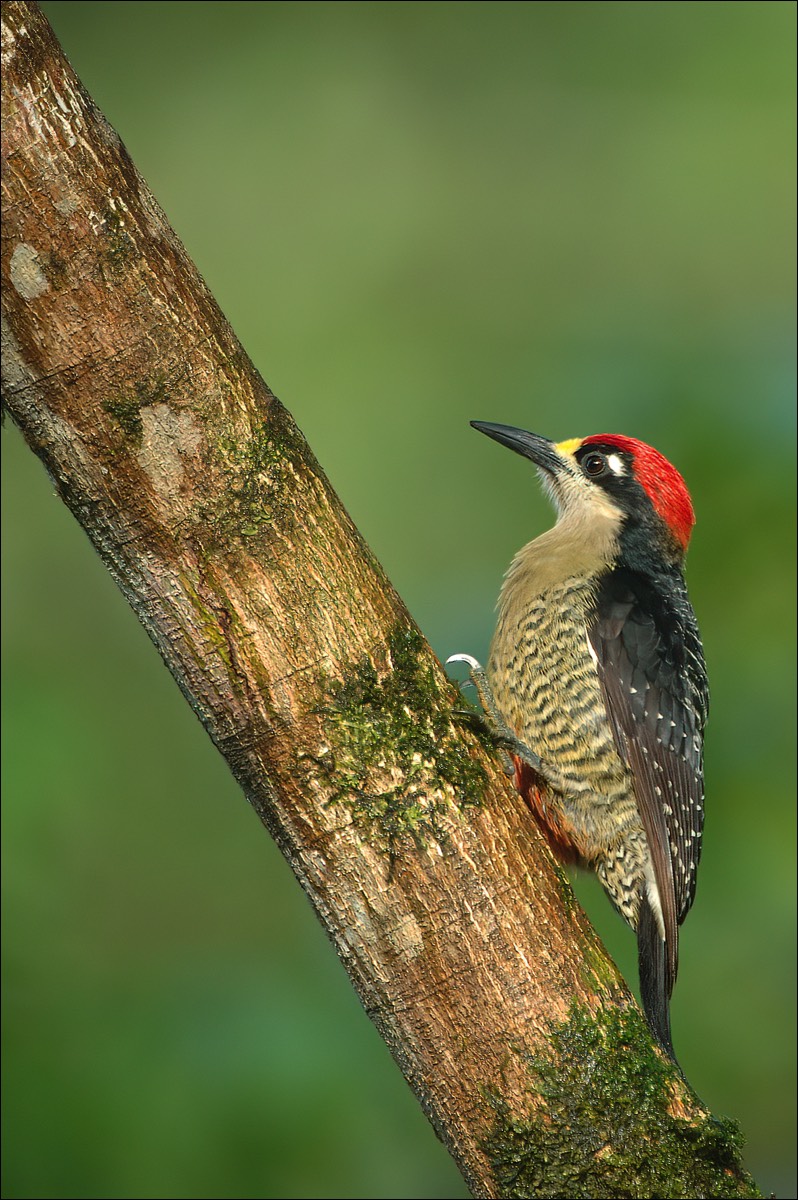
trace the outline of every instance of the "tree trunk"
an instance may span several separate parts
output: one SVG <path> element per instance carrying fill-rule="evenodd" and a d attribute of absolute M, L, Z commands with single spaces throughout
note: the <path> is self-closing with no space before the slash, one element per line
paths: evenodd
<path fill-rule="evenodd" d="M 7 408 L 84 528 L 251 802 L 289 860 L 377 1027 L 475 1196 L 758 1196 L 740 1164 L 734 1129 L 714 1122 L 669 1062 L 654 1048 L 637 1008 L 495 759 L 453 715 L 459 697 L 347 515 L 291 418 L 256 372 L 120 142 L 77 80 L 36 4 L 3 4 L 4 91 L 3 386 Z"/>

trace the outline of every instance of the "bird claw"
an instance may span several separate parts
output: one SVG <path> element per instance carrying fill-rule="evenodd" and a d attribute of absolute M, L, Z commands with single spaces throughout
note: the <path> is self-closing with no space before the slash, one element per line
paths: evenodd
<path fill-rule="evenodd" d="M 499 713 L 484 669 L 477 659 L 467 654 L 461 654 L 451 655 L 446 661 L 447 666 L 456 662 L 465 662 L 469 668 L 469 682 L 475 686 L 483 711 L 495 729 L 500 730 L 504 729 L 504 723 Z"/>
<path fill-rule="evenodd" d="M 480 663 L 473 657 L 464 653 L 460 653 L 450 656 L 446 661 L 446 666 L 456 662 L 465 662 L 473 672 L 475 670 L 482 672 L 483 669 Z"/>
<path fill-rule="evenodd" d="M 481 715 L 477 713 L 467 713 L 469 717 L 480 719 L 500 750 L 505 771 L 509 776 L 514 774 L 513 758 L 519 758 L 537 772 L 542 774 L 542 763 L 540 758 L 513 733 L 504 720 L 497 706 L 485 671 L 479 661 L 470 655 L 461 653 L 450 656 L 446 661 L 447 666 L 456 662 L 463 662 L 468 665 L 470 677 L 468 681 L 475 686 L 483 711 Z"/>

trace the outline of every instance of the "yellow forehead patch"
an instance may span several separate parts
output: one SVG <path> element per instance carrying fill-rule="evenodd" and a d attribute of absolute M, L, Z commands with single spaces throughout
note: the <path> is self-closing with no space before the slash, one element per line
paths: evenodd
<path fill-rule="evenodd" d="M 581 446 L 584 439 L 578 438 L 572 438 L 556 444 L 555 449 L 564 456 L 573 455 L 577 449 Z"/>

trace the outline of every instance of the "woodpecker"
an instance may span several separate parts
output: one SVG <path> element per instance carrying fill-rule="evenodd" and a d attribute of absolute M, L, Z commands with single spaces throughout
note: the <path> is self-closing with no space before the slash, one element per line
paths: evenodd
<path fill-rule="evenodd" d="M 559 442 L 510 426 L 473 420 L 472 427 L 533 462 L 558 513 L 557 523 L 516 553 L 503 582 L 486 673 L 469 655 L 452 656 L 468 663 L 489 723 L 510 754 L 517 786 L 558 860 L 594 870 L 614 907 L 637 933 L 641 996 L 646 1017 L 658 1042 L 675 1062 L 668 1011 L 678 965 L 678 930 L 693 903 L 703 827 L 703 733 L 708 711 L 708 686 L 701 639 L 684 580 L 684 560 L 695 519 L 688 490 L 680 474 L 657 450 L 631 437 L 608 433 Z"/>

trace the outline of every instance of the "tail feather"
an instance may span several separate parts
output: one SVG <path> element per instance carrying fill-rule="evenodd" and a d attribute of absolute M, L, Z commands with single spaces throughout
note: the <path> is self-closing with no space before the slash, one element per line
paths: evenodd
<path fill-rule="evenodd" d="M 675 1063 L 676 1061 L 671 1038 L 669 1006 L 675 980 L 675 975 L 665 941 L 662 936 L 658 921 L 646 895 L 642 895 L 637 930 L 640 986 L 643 1008 L 649 1024 L 656 1039 Z"/>

